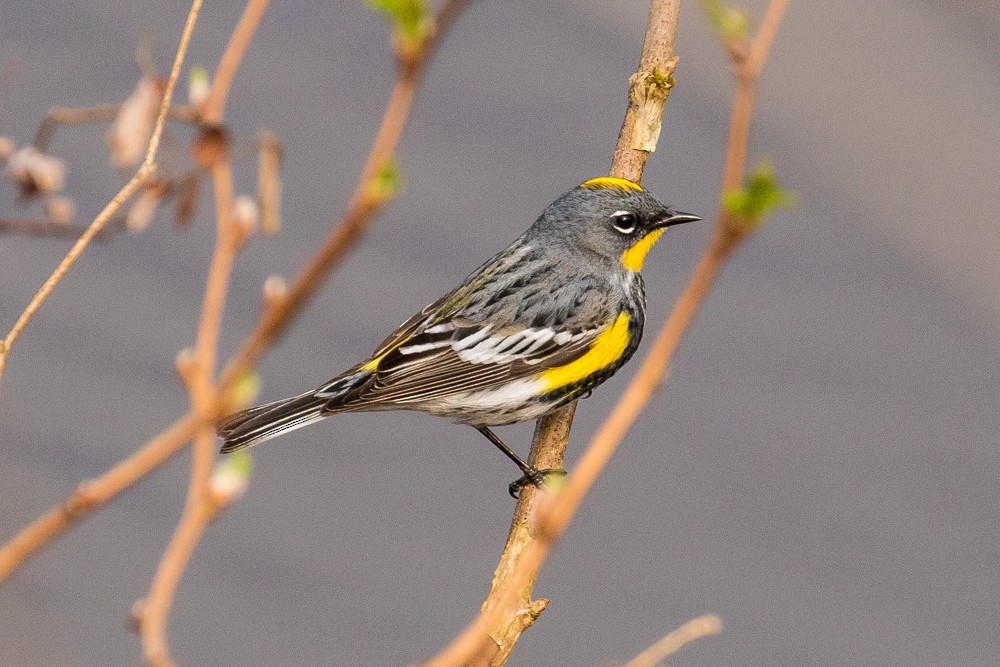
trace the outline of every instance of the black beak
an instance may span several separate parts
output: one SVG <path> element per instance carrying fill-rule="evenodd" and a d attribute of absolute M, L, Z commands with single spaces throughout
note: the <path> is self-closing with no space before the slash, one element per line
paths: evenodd
<path fill-rule="evenodd" d="M 654 223 L 653 228 L 663 228 L 684 223 L 698 221 L 703 219 L 699 216 L 692 214 L 680 212 L 668 211 Z"/>

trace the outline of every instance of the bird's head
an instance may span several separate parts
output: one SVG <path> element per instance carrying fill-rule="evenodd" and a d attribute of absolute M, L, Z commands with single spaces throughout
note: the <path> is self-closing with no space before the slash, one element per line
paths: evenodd
<path fill-rule="evenodd" d="M 649 250 L 668 226 L 700 220 L 699 216 L 675 211 L 634 182 L 622 178 L 602 177 L 589 180 L 563 195 L 547 208 L 536 223 L 537 232 L 544 230 L 545 237 L 592 251 L 603 257 L 618 261 L 626 270 L 639 271 Z"/>

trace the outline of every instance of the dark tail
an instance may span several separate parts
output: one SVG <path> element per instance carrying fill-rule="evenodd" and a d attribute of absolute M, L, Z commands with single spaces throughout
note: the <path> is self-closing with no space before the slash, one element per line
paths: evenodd
<path fill-rule="evenodd" d="M 245 410 L 230 416 L 218 426 L 218 433 L 225 441 L 220 453 L 226 454 L 256 445 L 286 432 L 303 426 L 326 416 L 322 412 L 324 404 L 330 400 L 329 396 L 317 396 L 315 391 L 309 393 Z"/>
<path fill-rule="evenodd" d="M 351 395 L 351 391 L 364 384 L 372 375 L 370 371 L 352 370 L 336 378 L 320 388 L 295 397 L 255 407 L 231 415 L 217 426 L 218 433 L 225 441 L 221 449 L 222 455 L 253 446 L 287 432 L 324 418 L 335 412 L 351 409 L 341 402 Z"/>

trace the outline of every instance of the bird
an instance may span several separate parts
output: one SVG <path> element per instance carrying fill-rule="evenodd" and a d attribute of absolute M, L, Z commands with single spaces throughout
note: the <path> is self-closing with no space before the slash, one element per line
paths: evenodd
<path fill-rule="evenodd" d="M 589 179 L 551 202 L 527 231 L 469 275 L 464 282 L 404 322 L 367 358 L 315 389 L 290 398 L 246 409 L 223 419 L 216 429 L 223 440 L 222 454 L 238 451 L 341 412 L 411 410 L 441 416 L 476 429 L 517 465 L 523 475 L 507 488 L 516 499 L 526 484 L 540 486 L 549 475 L 566 475 L 564 469 L 535 469 L 496 435 L 491 427 L 537 419 L 591 392 L 630 360 L 640 343 L 645 317 L 645 288 L 640 272 L 648 252 L 668 227 L 702 218 L 670 208 L 636 182 L 611 176 Z"/>

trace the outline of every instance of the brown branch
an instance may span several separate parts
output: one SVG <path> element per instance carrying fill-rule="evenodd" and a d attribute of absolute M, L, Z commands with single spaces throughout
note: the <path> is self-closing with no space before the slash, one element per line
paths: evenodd
<path fill-rule="evenodd" d="M 434 32 L 424 40 L 420 48 L 400 58 L 398 76 L 385 108 L 382 119 L 360 177 L 357 182 L 346 211 L 330 232 L 320 248 L 289 286 L 284 298 L 267 305 L 257 325 L 227 364 L 220 385 L 224 390 L 232 386 L 233 382 L 249 369 L 255 366 L 269 347 L 278 339 L 327 278 L 332 270 L 344 255 L 357 241 L 387 201 L 373 191 L 370 185 L 380 170 L 391 161 L 408 117 L 424 71 L 437 47 L 446 36 L 455 20 L 470 0 L 445 0 L 437 11 Z"/>
<path fill-rule="evenodd" d="M 163 555 L 138 618 L 143 650 L 147 663 L 155 667 L 173 666 L 166 639 L 166 627 L 175 592 L 189 560 L 206 526 L 218 510 L 209 493 L 209 484 L 215 457 L 215 437 L 211 422 L 214 415 L 217 392 L 213 383 L 223 313 L 233 265 L 251 230 L 238 227 L 233 218 L 233 183 L 230 165 L 223 150 L 211 171 L 215 194 L 217 228 L 215 248 L 208 273 L 194 352 L 191 356 L 182 354 L 178 361 L 178 368 L 188 387 L 193 411 L 203 417 L 204 424 L 195 435 L 190 479 L 184 511 L 171 540 Z"/>
<path fill-rule="evenodd" d="M 74 125 L 114 121 L 121 108 L 121 104 L 114 104 L 83 108 L 55 107 L 48 109 L 46 116 L 40 124 L 32 144 L 36 148 L 43 153 L 47 151 L 57 129 L 62 125 Z M 166 114 L 168 118 L 190 123 L 199 122 L 199 117 L 196 111 L 188 106 L 171 106 Z"/>
<path fill-rule="evenodd" d="M 80 225 L 61 224 L 50 220 L 23 218 L 0 218 L 0 235 L 18 235 L 53 238 L 70 239 L 76 239 L 86 232 L 88 228 Z M 125 230 L 124 218 L 115 218 L 108 222 L 104 228 L 94 235 L 93 240 L 97 242 L 103 242 Z"/>
<path fill-rule="evenodd" d="M 132 455 L 98 478 L 81 483 L 73 494 L 23 529 L 0 549 L 0 583 L 4 580 L 29 557 L 84 518 L 102 507 L 109 501 L 168 460 L 182 449 L 202 422 L 192 411 Z"/>
<path fill-rule="evenodd" d="M 524 558 L 527 546 L 538 543 L 537 527 L 533 521 L 539 494 L 530 486 L 523 491 L 517 505 L 507 543 L 494 576 L 494 581 L 479 618 L 457 641 L 429 664 L 436 665 L 503 665 L 523 630 L 531 625 L 543 607 L 530 601 L 537 565 L 531 575 L 525 576 Z M 645 125 L 654 124 L 645 134 L 644 147 L 650 148 L 648 142 L 658 136 L 658 125 L 667 93 L 664 89 L 676 63 L 673 52 L 681 0 L 652 0 L 638 70 L 630 79 L 629 102 L 612 161 L 611 174 L 639 182 L 649 151 L 635 148 L 636 131 L 643 115 L 646 119 Z M 529 459 L 538 468 L 561 468 L 576 407 L 575 402 L 538 421 Z"/>
<path fill-rule="evenodd" d="M 121 105 L 115 104 L 84 108 L 74 108 L 54 107 L 49 109 L 45 117 L 39 126 L 32 145 L 42 152 L 46 152 L 56 130 L 60 125 L 69 124 L 82 124 L 111 121 L 115 119 Z"/>
<path fill-rule="evenodd" d="M 518 503 L 509 537 L 490 592 L 479 618 L 427 665 L 437 667 L 456 665 L 503 665 L 521 631 L 530 626 L 547 601 L 531 602 L 531 592 L 539 569 L 629 429 L 655 395 L 663 381 L 670 360 L 728 257 L 733 253 L 748 232 L 746 226 L 739 226 L 720 208 L 714 237 L 637 373 L 610 414 L 591 441 L 579 463 L 558 496 L 526 487 Z M 788 0 L 772 0 L 760 30 L 747 53 L 755 53 L 754 70 L 737 71 L 738 84 L 732 115 L 730 137 L 723 168 L 723 188 L 736 173 L 736 186 L 742 183 L 756 81 Z M 538 422 L 532 447 L 532 463 L 544 460 L 546 468 L 561 465 L 575 408 L 572 404 Z M 632 148 L 633 124 L 640 113 L 627 113 L 610 173 L 635 180 L 641 176 L 645 153 Z M 650 39 L 654 24 L 661 30 L 676 29 L 676 5 L 668 11 L 657 4 L 679 4 L 652 0 L 644 53 L 649 45 L 673 45 L 673 38 Z M 670 52 L 662 54 L 657 62 L 670 64 L 674 58 Z M 645 79 L 641 71 L 632 77 L 633 88 Z M 672 26 L 659 18 L 664 16 L 673 16 Z M 630 112 L 636 97 L 630 93 Z"/>
<path fill-rule="evenodd" d="M 201 5 L 202 0 L 193 0 L 175 57 L 152 135 L 149 141 L 143 162 L 135 174 L 96 217 L 87 230 L 77 241 L 36 294 L 0 344 L 0 379 L 12 346 L 35 314 L 69 269 L 115 212 L 153 176 L 156 170 L 155 157 L 160 141 L 173 93 Z"/>
<path fill-rule="evenodd" d="M 201 112 L 203 123 L 216 126 L 222 122 L 229 93 L 236 72 L 245 54 L 247 48 L 269 3 L 269 0 L 249 0 L 239 21 L 231 36 L 228 44 L 214 75 L 210 91 Z"/>
<path fill-rule="evenodd" d="M 147 475 L 181 449 L 206 422 L 205 416 L 192 411 L 106 474 L 89 484 L 100 497 L 100 503 L 75 503 L 76 494 L 25 528 L 11 541 L 0 548 L 0 583 L 25 560 L 109 500 Z M 269 299 L 260 320 L 239 351 L 227 364 L 218 384 L 218 393 L 210 411 L 214 416 L 228 408 L 227 395 L 241 375 L 254 366 L 280 334 L 288 327 L 297 311 L 305 304 L 379 209 L 352 205 L 333 229 L 320 249 L 295 280 L 295 296 Z M 420 79 L 418 70 L 405 69 L 399 74 L 410 78 L 408 95 L 399 95 L 398 90 L 402 85 L 399 80 L 388 102 L 377 137 L 367 160 L 368 164 L 383 164 L 391 157 L 413 100 L 413 93 Z M 470 0 L 446 0 L 438 9 L 435 34 L 424 43 L 423 67 Z M 352 202 L 363 192 L 371 180 L 361 177 Z M 73 507 L 72 518 L 61 516 L 63 506 Z"/>
<path fill-rule="evenodd" d="M 690 642 L 706 636 L 718 634 L 722 628 L 721 621 L 717 615 L 703 615 L 688 622 L 674 630 L 652 645 L 628 663 L 623 667 L 655 667 L 663 660 L 671 655 Z"/>

